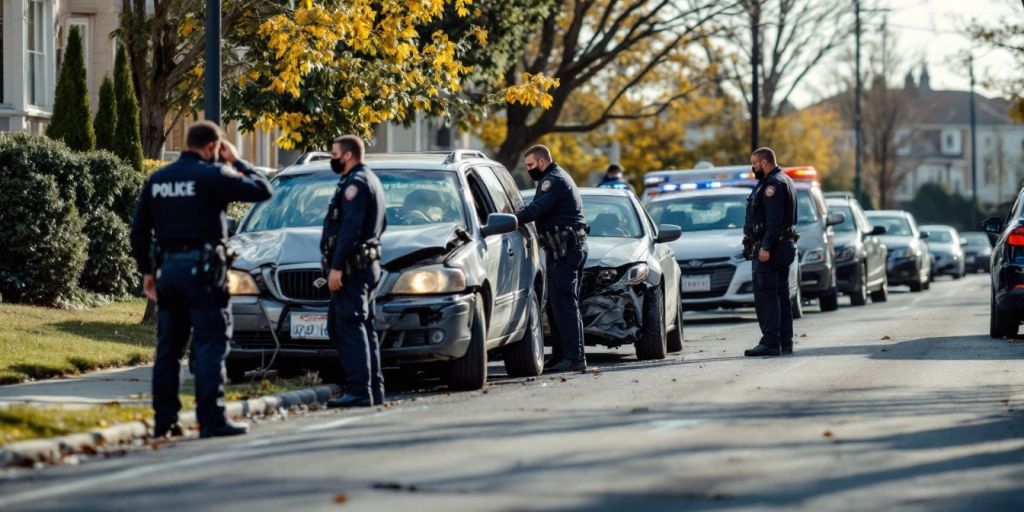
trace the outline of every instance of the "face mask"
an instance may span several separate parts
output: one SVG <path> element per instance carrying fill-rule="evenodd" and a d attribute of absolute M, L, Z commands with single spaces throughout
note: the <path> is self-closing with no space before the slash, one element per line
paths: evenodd
<path fill-rule="evenodd" d="M 344 171 L 344 166 L 340 159 L 332 158 L 330 161 L 330 167 L 333 172 L 337 174 L 342 174 Z"/>
<path fill-rule="evenodd" d="M 541 180 L 544 174 L 542 170 L 536 168 L 532 169 L 528 169 L 528 173 L 531 179 L 536 182 Z"/>

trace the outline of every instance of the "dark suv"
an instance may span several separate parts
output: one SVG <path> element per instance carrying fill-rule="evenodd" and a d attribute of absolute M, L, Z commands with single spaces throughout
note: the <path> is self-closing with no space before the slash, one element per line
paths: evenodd
<path fill-rule="evenodd" d="M 839 291 L 849 296 L 853 306 L 866 305 L 869 294 L 872 302 L 884 302 L 888 299 L 887 250 L 879 237 L 887 232 L 885 227 L 872 225 L 868 220 L 859 202 L 851 196 L 825 195 L 829 213 L 842 213 L 845 217 L 845 221 L 833 227 L 835 244 L 837 280 Z"/>
<path fill-rule="evenodd" d="M 1022 190 L 1005 221 L 995 217 L 986 219 L 983 223 L 983 229 L 996 237 L 990 260 L 991 299 L 990 322 L 990 335 L 995 338 L 1016 337 L 1020 323 L 1024 316 L 1024 213 L 1022 204 L 1024 195 Z"/>
<path fill-rule="evenodd" d="M 374 318 L 385 367 L 413 363 L 439 363 L 446 366 L 449 385 L 461 389 L 477 389 L 486 383 L 488 352 L 503 356 L 509 375 L 524 376 L 539 375 L 543 366 L 543 333 L 540 314 L 544 291 L 536 233 L 532 226 L 519 227 L 512 213 L 523 206 L 522 199 L 508 171 L 479 152 L 460 151 L 448 154 L 393 154 L 368 156 L 368 164 L 381 179 L 387 206 L 387 226 L 382 238 L 382 274 Z M 273 365 L 292 369 L 317 365 L 321 360 L 336 361 L 337 355 L 327 338 L 326 312 L 329 293 L 320 268 L 319 242 L 324 215 L 339 180 L 326 161 L 316 161 L 284 169 L 275 179 L 275 198 L 252 207 L 229 244 L 240 254 L 230 273 L 234 332 L 226 367 L 233 381 L 244 376 L 246 370 Z"/>

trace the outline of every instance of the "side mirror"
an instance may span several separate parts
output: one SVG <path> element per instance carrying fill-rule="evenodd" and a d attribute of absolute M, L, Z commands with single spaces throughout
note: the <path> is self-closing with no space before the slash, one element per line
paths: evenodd
<path fill-rule="evenodd" d="M 480 228 L 481 234 L 485 238 L 490 236 L 508 233 L 515 231 L 518 227 L 518 221 L 516 215 L 493 213 L 488 216 L 487 223 Z"/>
<path fill-rule="evenodd" d="M 887 230 L 887 228 L 883 226 L 873 226 L 873 228 L 869 233 L 870 236 L 877 236 L 886 234 Z"/>
<path fill-rule="evenodd" d="M 967 246 L 970 243 L 965 239 L 960 239 L 960 246 L 963 247 Z"/>
<path fill-rule="evenodd" d="M 665 224 L 658 225 L 658 235 L 655 243 L 668 243 L 679 239 L 682 233 L 682 229 L 679 225 Z"/>
<path fill-rule="evenodd" d="M 832 226 L 844 223 L 846 221 L 846 217 L 844 213 L 839 212 L 833 213 L 827 216 L 826 221 L 826 226 Z"/>
<path fill-rule="evenodd" d="M 929 234 L 926 232 L 921 232 L 919 236 L 920 239 L 922 240 L 926 240 L 929 238 Z"/>
<path fill-rule="evenodd" d="M 998 217 L 992 217 L 985 219 L 982 223 L 982 227 L 984 231 L 989 233 L 996 234 L 1001 233 L 1003 227 L 1002 222 Z"/>
<path fill-rule="evenodd" d="M 238 220 L 230 217 L 227 220 L 228 233 L 229 237 L 234 236 L 237 232 L 238 224 Z"/>

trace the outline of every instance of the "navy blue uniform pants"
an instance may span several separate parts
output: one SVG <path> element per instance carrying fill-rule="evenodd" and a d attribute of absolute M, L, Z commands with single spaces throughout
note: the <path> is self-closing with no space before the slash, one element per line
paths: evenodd
<path fill-rule="evenodd" d="M 796 252 L 795 242 L 785 240 L 774 247 L 767 262 L 753 261 L 754 295 L 756 312 L 762 335 L 760 343 L 773 348 L 793 344 L 793 323 L 789 276 L 790 268 L 794 261 Z"/>
<path fill-rule="evenodd" d="M 181 406 L 179 395 L 179 363 L 191 336 L 194 361 L 196 408 L 197 418 L 202 428 L 217 428 L 225 423 L 223 396 L 224 360 L 228 351 L 228 340 L 231 334 L 231 315 L 227 307 L 226 295 L 223 291 L 212 290 L 192 274 L 199 258 L 169 254 L 158 271 L 157 284 L 158 309 L 157 344 L 153 373 L 152 391 L 156 425 L 161 426 L 176 423 Z"/>
<path fill-rule="evenodd" d="M 384 397 L 383 377 L 380 364 L 380 349 L 379 342 L 374 326 L 374 316 L 376 292 L 381 273 L 379 265 L 375 263 L 371 268 L 344 277 L 342 289 L 331 294 L 330 305 L 328 312 L 328 330 L 331 341 L 338 353 L 344 370 L 346 383 L 345 393 L 360 397 L 372 397 L 375 404 L 383 403 Z"/>
<path fill-rule="evenodd" d="M 573 361 L 585 362 L 583 325 L 579 305 L 579 296 L 582 283 L 582 271 L 587 258 L 587 250 L 585 245 L 580 249 L 570 249 L 562 260 L 557 261 L 549 254 L 546 261 L 549 308 L 553 322 L 552 328 L 556 331 L 554 338 L 561 341 L 561 346 L 553 347 L 553 359 L 558 360 L 563 358 Z"/>

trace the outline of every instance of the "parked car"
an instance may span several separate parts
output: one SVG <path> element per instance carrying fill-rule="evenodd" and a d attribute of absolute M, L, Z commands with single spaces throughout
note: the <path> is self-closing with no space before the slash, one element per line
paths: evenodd
<path fill-rule="evenodd" d="M 888 250 L 887 273 L 889 285 L 908 285 L 913 293 L 930 288 L 931 274 L 931 258 L 925 240 L 928 235 L 920 232 L 915 219 L 909 212 L 894 210 L 872 210 L 865 213 L 872 225 L 884 227 L 886 231 L 881 240 Z"/>
<path fill-rule="evenodd" d="M 367 160 L 382 182 L 387 208 L 387 227 L 382 238 L 382 275 L 375 312 L 375 324 L 385 366 L 438 362 L 446 367 L 449 386 L 460 389 L 476 389 L 486 384 L 488 354 L 503 357 L 509 375 L 526 376 L 541 374 L 543 363 L 543 334 L 541 320 L 544 286 L 536 232 L 532 226 L 518 226 L 512 212 L 524 205 L 509 173 L 501 165 L 476 152 L 460 151 L 448 154 L 369 155 Z M 239 256 L 230 270 L 234 331 L 227 363 L 228 374 L 235 381 L 248 370 L 273 363 L 284 367 L 311 366 L 322 360 L 336 360 L 337 355 L 327 338 L 326 313 L 329 294 L 320 266 L 319 242 L 324 215 L 339 180 L 323 160 L 284 169 L 274 180 L 276 192 L 273 198 L 252 208 L 229 243 Z"/>
<path fill-rule="evenodd" d="M 1006 220 L 994 217 L 983 220 L 983 229 L 997 237 L 992 250 L 990 265 L 991 299 L 990 316 L 990 336 L 994 338 L 1016 337 L 1021 321 L 1024 317 L 1024 191 L 1021 191 Z"/>
<path fill-rule="evenodd" d="M 629 344 L 634 345 L 638 359 L 660 359 L 683 348 L 683 312 L 680 302 L 680 272 L 673 253 L 667 244 L 678 239 L 681 233 L 679 225 L 655 225 L 633 193 L 625 189 L 595 188 L 580 188 L 585 220 L 590 227 L 588 242 L 588 257 L 584 268 L 580 297 L 580 306 L 587 345 L 601 345 L 613 348 Z M 533 199 L 533 190 L 522 193 L 527 202 Z"/>
<path fill-rule="evenodd" d="M 785 170 L 794 180 L 797 196 L 797 228 L 800 238 L 798 242 L 798 256 L 800 264 L 800 284 L 802 297 L 806 300 L 818 299 L 820 311 L 827 312 L 838 310 L 838 286 L 837 269 L 835 264 L 836 252 L 832 227 L 846 222 L 846 217 L 840 213 L 829 214 L 820 187 L 816 180 L 818 171 L 809 168 L 792 168 Z"/>
<path fill-rule="evenodd" d="M 988 234 L 984 232 L 962 232 L 961 237 L 967 242 L 964 247 L 966 272 L 988 272 L 990 268 L 990 260 L 992 253 L 992 243 Z"/>
<path fill-rule="evenodd" d="M 924 225 L 919 228 L 928 235 L 927 244 L 932 261 L 931 270 L 931 276 L 949 275 L 956 279 L 962 278 L 966 273 L 966 262 L 963 248 L 966 244 L 956 229 L 950 226 L 942 225 Z"/>
<path fill-rule="evenodd" d="M 879 237 L 887 232 L 885 227 L 872 225 L 868 220 L 859 202 L 851 196 L 833 196 L 826 199 L 829 214 L 838 213 L 844 214 L 845 222 L 833 226 L 835 244 L 837 283 L 839 291 L 849 296 L 853 306 L 865 305 L 869 296 L 873 302 L 884 302 L 888 299 L 887 258 L 887 249 Z"/>
<path fill-rule="evenodd" d="M 682 226 L 682 237 L 668 244 L 675 255 L 680 271 L 683 310 L 709 310 L 719 308 L 731 309 L 754 306 L 752 266 L 742 255 L 743 226 L 749 188 L 724 187 L 720 184 L 706 187 L 702 184 L 688 191 L 656 195 L 647 206 L 654 223 Z M 791 266 L 789 282 L 794 318 L 802 317 L 802 304 L 800 291 L 799 264 Z"/>

